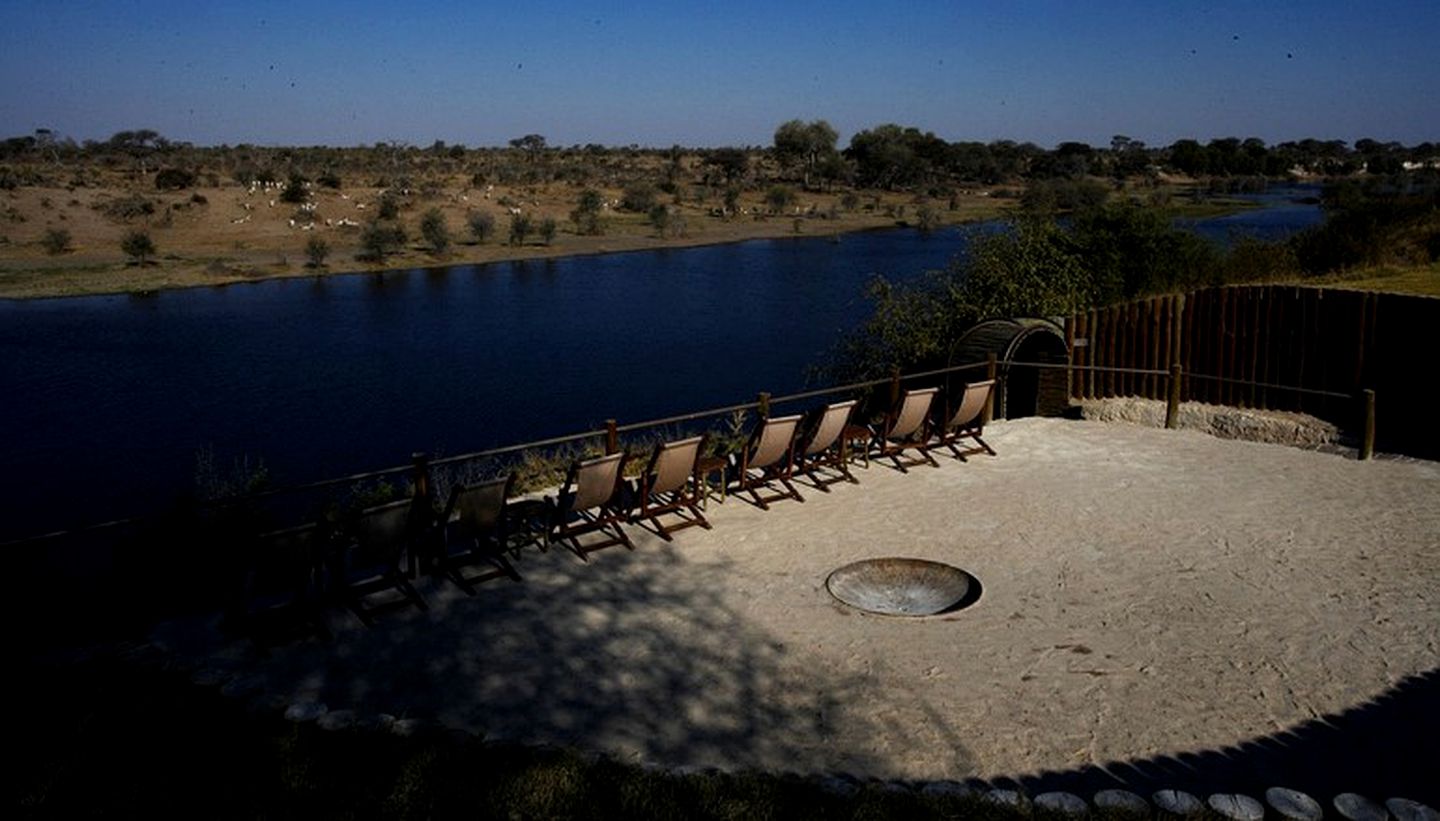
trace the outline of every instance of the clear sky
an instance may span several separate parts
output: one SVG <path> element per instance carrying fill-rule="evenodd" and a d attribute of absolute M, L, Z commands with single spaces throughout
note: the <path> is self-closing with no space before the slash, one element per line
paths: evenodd
<path fill-rule="evenodd" d="M 542 133 L 552 145 L 768 145 L 779 122 L 825 118 L 840 132 L 842 147 L 856 131 L 888 122 L 917 126 L 950 141 L 1010 139 L 1050 146 L 1067 139 L 1105 146 L 1116 133 L 1161 146 L 1183 137 L 1255 136 L 1271 143 L 1298 138 L 1440 141 L 1440 0 L 1255 0 L 1214 2 L 1067 0 L 1051 2 L 729 0 L 703 3 L 512 0 L 501 2 L 106 0 L 0 0 L 0 138 L 46 128 L 78 140 L 106 138 L 118 130 L 144 128 L 196 144 L 354 145 L 385 141 L 498 145 L 525 133 Z"/>

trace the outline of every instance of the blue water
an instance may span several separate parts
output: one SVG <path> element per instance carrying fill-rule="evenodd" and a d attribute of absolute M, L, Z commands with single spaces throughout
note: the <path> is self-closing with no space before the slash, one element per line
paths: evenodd
<path fill-rule="evenodd" d="M 1242 236 L 1269 242 L 1280 240 L 1323 222 L 1323 213 L 1314 201 L 1321 193 L 1318 186 L 1297 185 L 1273 187 L 1261 194 L 1242 195 L 1237 198 L 1259 203 L 1261 208 L 1213 218 L 1177 221 L 1177 225 L 1226 246 Z"/>
<path fill-rule="evenodd" d="M 223 466 L 244 455 L 262 458 L 276 481 L 287 484 L 406 463 L 411 452 L 456 453 L 596 428 L 607 418 L 636 421 L 751 400 L 757 391 L 788 392 L 804 387 L 806 371 L 866 314 L 863 284 L 876 273 L 901 281 L 946 265 L 963 246 L 965 231 L 951 228 L 925 237 L 907 229 L 846 235 L 839 242 L 819 238 L 758 241 L 701 248 L 266 282 L 128 296 L 0 302 L 0 386 L 7 406 L 0 436 L 6 515 L 0 519 L 0 538 L 74 524 L 77 508 L 88 522 L 162 508 L 193 483 L 196 450 L 209 447 Z"/>
<path fill-rule="evenodd" d="M 758 391 L 789 392 L 805 387 L 807 370 L 868 313 L 863 286 L 876 273 L 901 282 L 948 264 L 981 225 L 923 235 L 909 229 L 826 237 L 768 240 L 710 247 L 255 283 L 152 294 L 0 302 L 0 490 L 4 499 L 0 539 L 162 509 L 193 485 L 197 450 L 210 449 L 222 467 L 243 456 L 263 459 L 276 483 L 290 484 L 403 464 L 416 449 L 444 455 L 593 429 L 612 417 L 622 424 L 752 400 Z M 1275 207 L 1196 225 L 1201 232 L 1264 224 L 1288 206 Z"/>

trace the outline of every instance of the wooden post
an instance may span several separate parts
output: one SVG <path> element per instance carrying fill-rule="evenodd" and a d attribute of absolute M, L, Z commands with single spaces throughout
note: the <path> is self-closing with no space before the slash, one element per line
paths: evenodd
<path fill-rule="evenodd" d="M 900 396 L 901 386 L 901 373 L 900 368 L 894 367 L 891 371 L 891 379 L 889 389 L 889 405 L 892 409 L 898 404 Z"/>
<path fill-rule="evenodd" d="M 1358 459 L 1365 460 L 1371 459 L 1374 453 L 1375 437 L 1375 390 L 1366 388 L 1363 392 L 1364 402 L 1364 431 Z"/>
<path fill-rule="evenodd" d="M 1001 385 L 995 384 L 987 395 L 982 416 L 982 425 L 988 424 L 992 421 L 994 409 L 994 398 Z M 987 354 L 986 380 L 995 380 L 998 372 L 996 354 L 991 352 Z"/>
<path fill-rule="evenodd" d="M 617 422 L 614 418 L 605 420 L 606 436 L 606 455 L 612 455 L 619 452 L 619 448 Z"/>
<path fill-rule="evenodd" d="M 758 414 L 761 419 L 768 419 L 770 412 L 770 405 L 771 393 L 762 391 L 758 393 L 757 398 L 758 406 Z"/>
<path fill-rule="evenodd" d="M 1178 418 L 1181 395 L 1182 366 L 1177 362 L 1170 364 L 1170 369 L 1165 426 L 1168 430 L 1178 428 Z"/>
<path fill-rule="evenodd" d="M 423 532 L 427 532 L 433 515 L 433 505 L 431 499 L 431 486 L 428 468 L 429 455 L 425 452 L 412 452 L 412 478 L 414 489 L 410 507 L 411 528 L 419 527 L 419 523 L 425 523 Z M 408 578 L 417 578 L 420 572 L 429 571 L 430 557 L 428 549 L 424 550 L 423 565 L 420 552 L 412 546 L 406 549 Z"/>

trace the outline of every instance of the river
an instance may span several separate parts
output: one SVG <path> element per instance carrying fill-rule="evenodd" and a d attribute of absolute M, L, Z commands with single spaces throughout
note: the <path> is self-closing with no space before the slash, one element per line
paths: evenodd
<path fill-rule="evenodd" d="M 594 428 L 608 418 L 635 421 L 750 400 L 758 391 L 787 392 L 804 387 L 806 371 L 867 314 L 863 285 L 878 273 L 900 282 L 945 265 L 962 249 L 972 226 L 923 234 L 903 229 L 821 238 L 766 240 L 697 248 L 289 280 L 131 295 L 0 302 L 0 391 L 5 407 L 0 443 L 5 504 L 0 539 L 161 509 L 194 484 L 197 452 L 208 450 L 222 467 L 242 458 L 263 460 L 275 482 L 289 484 L 404 463 L 411 452 L 456 453 Z M 1278 206 L 1221 219 L 1227 226 L 1254 224 Z"/>

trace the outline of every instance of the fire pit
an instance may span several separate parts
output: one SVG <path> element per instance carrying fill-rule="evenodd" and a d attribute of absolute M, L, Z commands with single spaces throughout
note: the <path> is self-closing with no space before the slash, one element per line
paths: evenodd
<path fill-rule="evenodd" d="M 979 590 L 978 581 L 961 569 L 940 562 L 907 558 L 880 558 L 858 561 L 833 571 L 826 580 L 826 588 L 834 598 L 845 604 L 866 612 L 900 616 L 927 616 L 959 608 L 972 601 Z"/>

